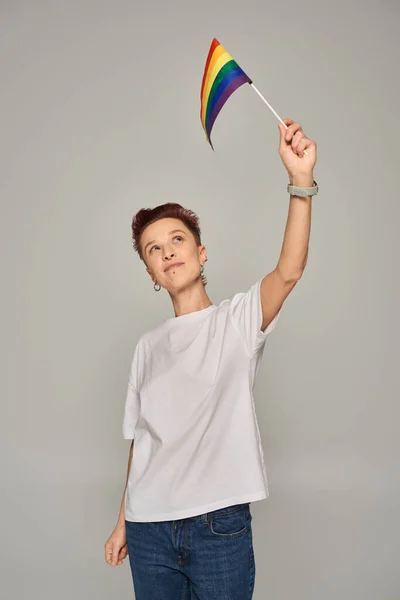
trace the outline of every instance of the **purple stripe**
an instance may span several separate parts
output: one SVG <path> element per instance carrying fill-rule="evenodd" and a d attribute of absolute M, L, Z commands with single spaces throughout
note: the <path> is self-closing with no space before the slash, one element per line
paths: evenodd
<path fill-rule="evenodd" d="M 215 121 L 217 117 L 223 106 L 230 96 L 242 85 L 246 83 L 251 83 L 251 81 L 247 75 L 244 73 L 239 76 L 229 85 L 221 96 L 216 105 L 210 117 L 207 129 L 207 134 L 210 140 L 211 131 L 213 127 Z"/>

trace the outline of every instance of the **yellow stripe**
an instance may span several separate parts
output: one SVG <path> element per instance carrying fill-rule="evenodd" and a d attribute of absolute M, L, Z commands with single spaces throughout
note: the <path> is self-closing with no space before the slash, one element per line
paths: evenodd
<path fill-rule="evenodd" d="M 222 67 L 233 58 L 231 56 L 224 48 L 220 53 L 218 48 L 214 54 L 210 63 L 209 67 L 206 81 L 203 92 L 202 101 L 202 119 L 204 123 L 205 116 L 207 100 L 216 77 Z M 218 55 L 216 56 L 214 55 L 218 52 Z"/>
<path fill-rule="evenodd" d="M 202 103 L 202 112 L 201 116 L 203 124 L 205 120 L 206 108 L 207 100 L 216 77 L 221 68 L 228 62 L 232 60 L 232 56 L 220 45 L 215 51 L 210 62 L 206 80 L 205 85 L 203 90 Z"/>

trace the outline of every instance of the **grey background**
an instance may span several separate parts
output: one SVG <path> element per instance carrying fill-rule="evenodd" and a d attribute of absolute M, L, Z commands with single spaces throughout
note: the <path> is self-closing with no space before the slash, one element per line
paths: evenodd
<path fill-rule="evenodd" d="M 278 326 L 270 336 L 258 380 L 256 401 L 271 494 L 269 499 L 252 505 L 256 562 L 255 600 L 396 600 L 400 599 L 399 542 L 399 244 L 398 158 L 399 154 L 399 4 L 393 1 L 331 2 L 308 0 L 267 3 L 252 1 L 155 2 L 115 1 L 23 2 L 0 2 L 1 119 L 1 385 L 3 474 L 1 478 L 1 596 L 13 600 L 122 599 L 134 596 L 128 561 L 114 570 L 104 562 L 104 544 L 116 522 L 125 479 L 129 443 L 122 439 L 121 426 L 128 371 L 137 337 L 174 313 L 166 293 L 155 294 L 149 277 L 131 247 L 130 220 L 139 208 L 175 200 L 198 212 L 208 252 L 208 293 L 215 304 L 250 285 L 275 267 L 280 252 L 288 208 L 287 175 L 279 157 L 277 120 L 248 85 L 237 91 L 224 108 L 214 127 L 215 154 L 206 144 L 199 120 L 199 88 L 211 37 L 216 36 L 250 76 L 281 117 L 300 121 L 307 135 L 317 141 L 319 153 L 315 174 L 321 192 L 313 202 L 312 233 L 307 271 L 286 302 Z"/>

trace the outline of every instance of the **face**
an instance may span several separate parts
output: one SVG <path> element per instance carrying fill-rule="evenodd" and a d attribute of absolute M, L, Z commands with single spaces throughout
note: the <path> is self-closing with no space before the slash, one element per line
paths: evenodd
<path fill-rule="evenodd" d="M 170 218 L 163 218 L 146 227 L 141 236 L 141 247 L 144 260 L 147 266 L 147 270 L 153 282 L 172 292 L 180 290 L 191 284 L 200 277 L 200 270 L 206 259 L 206 249 L 203 245 L 197 246 L 194 236 L 181 220 Z"/>

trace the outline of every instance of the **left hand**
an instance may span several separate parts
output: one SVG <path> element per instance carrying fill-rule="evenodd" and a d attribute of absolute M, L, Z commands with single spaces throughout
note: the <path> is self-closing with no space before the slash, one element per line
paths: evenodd
<path fill-rule="evenodd" d="M 313 177 L 313 170 L 316 163 L 316 154 L 317 147 L 316 142 L 306 137 L 300 124 L 290 119 L 283 119 L 284 123 L 288 126 L 287 130 L 280 122 L 278 125 L 280 132 L 280 139 L 279 154 L 288 173 L 291 183 L 294 179 L 303 178 L 305 179 Z M 304 150 L 307 150 L 307 155 L 304 154 Z"/>

